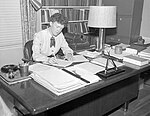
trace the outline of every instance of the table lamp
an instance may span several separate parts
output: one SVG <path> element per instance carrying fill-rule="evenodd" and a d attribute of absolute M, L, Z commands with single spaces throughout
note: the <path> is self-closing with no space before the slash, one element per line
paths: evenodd
<path fill-rule="evenodd" d="M 104 54 L 105 40 L 105 29 L 108 28 L 115 28 L 116 26 L 116 6 L 90 6 L 89 16 L 88 21 L 88 26 L 90 27 L 99 28 L 99 37 L 97 41 L 97 43 L 96 50 L 100 52 L 102 56 L 107 58 L 106 67 L 105 65 L 105 70 L 98 73 L 97 74 L 102 77 L 106 78 L 111 77 L 111 76 L 125 71 L 124 69 L 120 68 L 118 68 L 111 57 L 109 52 L 108 51 L 108 55 L 106 55 Z M 108 68 L 108 62 L 110 61 L 112 62 L 114 67 L 112 68 Z"/>
<path fill-rule="evenodd" d="M 105 45 L 104 47 L 105 41 L 105 29 L 108 28 L 115 28 L 116 26 L 116 6 L 90 6 L 89 16 L 88 21 L 88 26 L 90 27 L 99 28 L 99 37 L 97 41 L 96 50 L 100 52 L 102 52 L 103 55 L 104 53 L 104 49 Z"/>
<path fill-rule="evenodd" d="M 30 2 L 32 6 L 35 10 L 36 11 L 38 11 L 42 6 L 42 5 L 39 1 L 35 0 L 30 0 Z"/>

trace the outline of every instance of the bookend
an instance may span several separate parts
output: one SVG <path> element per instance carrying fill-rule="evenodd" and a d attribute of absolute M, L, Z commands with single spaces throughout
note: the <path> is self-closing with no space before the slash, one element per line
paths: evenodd
<path fill-rule="evenodd" d="M 106 79 L 114 75 L 121 73 L 125 71 L 126 70 L 122 68 L 118 68 L 115 63 L 113 59 L 110 58 L 112 57 L 107 57 L 107 62 L 106 63 L 105 70 L 97 73 L 96 75 L 98 76 Z M 108 70 L 109 61 L 111 61 L 114 67 L 113 68 L 109 68 Z"/>

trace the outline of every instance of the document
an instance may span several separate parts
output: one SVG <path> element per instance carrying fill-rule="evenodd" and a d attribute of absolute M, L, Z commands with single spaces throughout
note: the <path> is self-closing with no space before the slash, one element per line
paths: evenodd
<path fill-rule="evenodd" d="M 85 50 L 86 51 L 79 52 L 78 54 L 91 58 L 95 58 L 99 56 L 101 53 L 99 52 L 94 51 L 94 52 L 89 51 Z"/>
<path fill-rule="evenodd" d="M 93 63 L 97 64 L 101 66 L 106 67 L 106 65 L 107 59 L 102 57 L 97 57 L 99 58 L 96 58 L 90 61 Z M 108 68 L 113 68 L 114 66 L 111 60 L 109 60 L 108 64 Z M 117 67 L 123 66 L 125 64 L 115 61 L 114 62 Z"/>
<path fill-rule="evenodd" d="M 63 59 L 56 59 L 56 63 L 51 64 L 47 64 L 49 65 L 58 67 L 62 67 L 63 68 L 69 66 L 73 63 L 82 62 L 86 62 L 90 61 L 83 56 L 83 55 L 75 55 L 74 54 L 73 59 L 74 60 L 70 61 Z"/>
<path fill-rule="evenodd" d="M 75 67 L 86 70 L 87 71 L 93 74 L 95 74 L 99 72 L 104 70 L 105 68 L 99 65 L 93 64 L 95 63 L 87 62 L 83 62 L 85 63 L 81 63 L 74 66 Z"/>
<path fill-rule="evenodd" d="M 59 67 L 65 67 L 70 66 L 73 62 L 72 61 L 68 61 L 63 59 L 55 59 L 58 61 L 56 63 L 50 64 L 48 64 L 54 66 Z"/>
<path fill-rule="evenodd" d="M 74 55 L 73 57 L 73 61 L 74 63 L 79 62 L 88 62 L 90 60 L 86 59 L 83 55 Z"/>
<path fill-rule="evenodd" d="M 101 78 L 94 74 L 82 68 L 80 68 L 76 66 L 73 66 L 65 68 L 67 70 L 77 75 L 81 76 L 81 78 L 82 78 L 90 82 L 91 83 L 87 83 L 87 85 L 90 84 L 97 82 L 101 80 Z"/>

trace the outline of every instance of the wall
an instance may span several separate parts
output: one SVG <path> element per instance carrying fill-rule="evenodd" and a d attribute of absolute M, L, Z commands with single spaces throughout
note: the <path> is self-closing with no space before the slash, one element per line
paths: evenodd
<path fill-rule="evenodd" d="M 150 9 L 150 0 L 144 0 L 143 12 L 142 17 L 141 29 L 140 34 L 143 38 L 150 38 L 150 11 L 149 13 Z"/>

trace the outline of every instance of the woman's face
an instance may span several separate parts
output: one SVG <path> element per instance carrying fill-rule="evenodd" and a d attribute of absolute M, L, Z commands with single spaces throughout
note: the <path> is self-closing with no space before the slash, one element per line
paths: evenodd
<path fill-rule="evenodd" d="M 55 36 L 59 35 L 64 27 L 65 26 L 57 22 L 52 22 L 51 24 L 51 28 L 50 26 L 52 34 Z"/>

